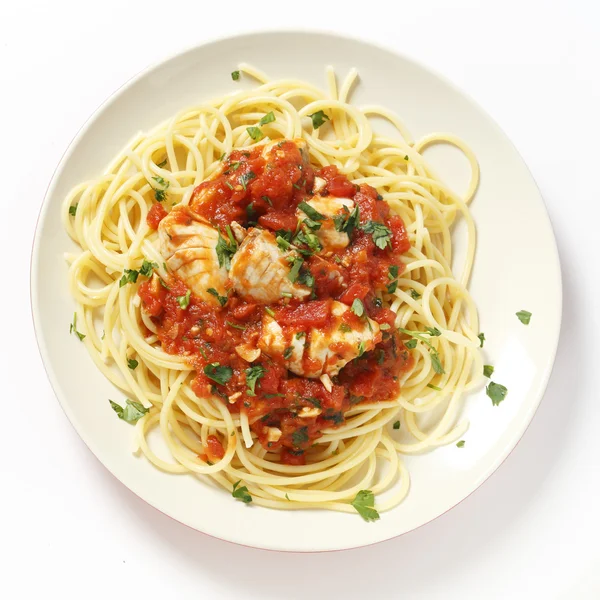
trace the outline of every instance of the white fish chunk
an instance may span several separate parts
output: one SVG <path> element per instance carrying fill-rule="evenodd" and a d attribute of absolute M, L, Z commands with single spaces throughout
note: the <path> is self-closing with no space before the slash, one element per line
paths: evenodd
<path fill-rule="evenodd" d="M 349 306 L 334 300 L 331 306 L 331 318 L 326 327 L 312 328 L 302 336 L 291 327 L 282 328 L 272 316 L 264 315 L 261 335 L 258 345 L 265 354 L 283 361 L 288 369 L 298 375 L 317 379 L 324 374 L 335 377 L 346 364 L 364 353 L 374 349 L 376 345 L 382 339 L 378 323 L 366 316 L 357 326 L 356 319 L 349 319 L 352 325 L 347 324 L 344 317 L 350 310 Z"/>
<path fill-rule="evenodd" d="M 316 194 L 305 202 L 327 218 L 320 221 L 321 227 L 317 230 L 313 232 L 317 237 L 322 246 L 324 251 L 341 250 L 348 246 L 350 240 L 348 234 L 344 232 L 340 232 L 335 229 L 335 225 L 333 217 L 339 215 L 346 215 L 353 210 L 355 205 L 352 200 L 345 198 L 330 196 L 323 197 Z M 301 209 L 297 209 L 297 216 L 300 221 L 304 220 L 307 216 Z"/>
<path fill-rule="evenodd" d="M 266 304 L 271 304 L 281 299 L 284 293 L 296 298 L 303 299 L 310 295 L 311 291 L 308 287 L 291 282 L 288 276 L 291 270 L 291 263 L 286 259 L 293 254 L 289 252 L 283 252 L 278 248 L 275 237 L 271 232 L 257 228 L 249 229 L 248 234 L 232 259 L 229 276 L 234 285 L 235 291 L 242 297 Z"/>
<path fill-rule="evenodd" d="M 216 251 L 216 247 L 219 236 L 219 232 L 204 219 L 185 206 L 178 206 L 171 211 L 160 223 L 158 230 L 161 256 L 165 259 L 168 269 L 186 283 L 196 297 L 212 305 L 219 306 L 218 299 L 206 290 L 213 288 L 221 296 L 227 296 L 225 285 L 228 276 L 227 271 L 224 267 L 220 267 Z"/>

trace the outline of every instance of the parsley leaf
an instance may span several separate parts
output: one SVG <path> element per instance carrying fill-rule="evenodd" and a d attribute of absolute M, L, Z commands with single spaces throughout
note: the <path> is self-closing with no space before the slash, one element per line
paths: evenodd
<path fill-rule="evenodd" d="M 239 80 L 240 76 L 240 71 L 238 70 L 231 72 L 231 76 L 232 80 L 236 81 Z"/>
<path fill-rule="evenodd" d="M 396 421 L 395 421 L 393 425 L 393 429 L 396 430 L 400 429 L 400 421 L 398 420 Z"/>
<path fill-rule="evenodd" d="M 355 298 L 351 306 L 351 311 L 359 317 L 363 316 L 364 312 L 364 307 L 363 303 L 359 298 Z"/>
<path fill-rule="evenodd" d="M 381 223 L 374 221 L 369 221 L 360 228 L 365 232 L 372 235 L 373 241 L 377 247 L 383 250 L 389 246 L 391 249 L 391 240 L 392 232 L 388 227 Z"/>
<path fill-rule="evenodd" d="M 188 308 L 190 301 L 191 294 L 191 290 L 187 290 L 186 294 L 181 296 L 177 296 L 177 301 L 180 307 L 184 310 Z"/>
<path fill-rule="evenodd" d="M 288 259 L 292 265 L 290 272 L 288 274 L 288 279 L 294 284 L 298 278 L 299 272 L 305 260 L 297 256 L 293 256 Z"/>
<path fill-rule="evenodd" d="M 134 370 L 137 368 L 138 364 L 139 364 L 137 360 L 133 359 L 127 359 L 127 362 L 129 369 Z"/>
<path fill-rule="evenodd" d="M 374 507 L 374 495 L 372 491 L 368 490 L 360 490 L 351 504 L 362 517 L 366 521 L 374 521 L 379 519 L 380 515 Z"/>
<path fill-rule="evenodd" d="M 321 126 L 327 121 L 331 119 L 326 115 L 323 110 L 320 110 L 308 116 L 311 118 L 313 127 L 314 129 L 318 129 Z"/>
<path fill-rule="evenodd" d="M 322 408 L 322 404 L 321 403 L 317 398 L 311 397 L 307 397 L 303 399 L 310 403 L 317 408 L 321 409 Z"/>
<path fill-rule="evenodd" d="M 305 443 L 309 441 L 308 429 L 307 425 L 296 430 L 292 434 L 292 442 L 294 446 L 298 447 Z"/>
<path fill-rule="evenodd" d="M 164 177 L 156 176 L 151 178 L 163 187 L 162 189 L 152 188 L 155 194 L 155 198 L 158 202 L 162 202 L 166 197 L 166 191 L 170 186 L 170 182 L 165 180 Z"/>
<path fill-rule="evenodd" d="M 119 287 L 123 287 L 125 285 L 129 283 L 135 283 L 137 280 L 139 275 L 139 271 L 131 269 L 125 269 L 122 277 L 119 282 Z"/>
<path fill-rule="evenodd" d="M 80 341 L 84 341 L 82 340 L 85 339 L 86 335 L 79 332 L 76 327 L 77 321 L 77 315 L 78 314 L 74 313 L 73 320 L 72 324 L 70 324 L 70 333 L 74 332 Z"/>
<path fill-rule="evenodd" d="M 426 387 L 437 391 L 441 391 L 443 389 L 430 383 L 428 383 Z"/>
<path fill-rule="evenodd" d="M 268 112 L 270 113 L 265 114 L 265 116 L 261 118 L 259 122 L 259 126 L 261 126 L 275 121 L 275 117 L 273 111 Z"/>
<path fill-rule="evenodd" d="M 264 136 L 264 135 L 260 128 L 255 126 L 250 126 L 252 127 L 247 127 L 246 129 L 251 138 L 255 141 L 260 141 Z"/>
<path fill-rule="evenodd" d="M 486 388 L 486 392 L 492 401 L 493 406 L 497 406 L 504 400 L 506 396 L 508 391 L 506 387 L 500 384 L 495 383 L 491 381 Z"/>
<path fill-rule="evenodd" d="M 163 168 L 167 163 L 167 158 L 165 158 L 161 163 L 157 164 L 158 169 L 159 168 Z"/>
<path fill-rule="evenodd" d="M 75 216 L 77 211 L 78 203 L 77 203 L 74 205 L 69 207 L 69 213 L 71 216 Z"/>
<path fill-rule="evenodd" d="M 227 303 L 228 297 L 229 296 L 221 296 L 215 288 L 210 288 L 206 290 L 208 291 L 207 292 L 216 297 L 220 305 L 223 306 Z"/>
<path fill-rule="evenodd" d="M 215 249 L 218 257 L 219 267 L 225 267 L 228 271 L 231 266 L 231 258 L 238 248 L 237 242 L 231 235 L 229 242 L 219 234 L 219 236 Z"/>
<path fill-rule="evenodd" d="M 360 210 L 358 204 L 351 213 L 344 206 L 345 214 L 337 215 L 333 217 L 335 229 L 340 232 L 345 232 L 350 238 L 355 228 L 358 226 L 360 215 Z"/>
<path fill-rule="evenodd" d="M 321 221 L 327 219 L 324 215 L 320 213 L 306 202 L 303 201 L 298 204 L 298 208 L 304 212 L 309 218 L 315 221 Z"/>
<path fill-rule="evenodd" d="M 532 314 L 531 312 L 523 310 L 520 311 L 515 314 L 524 325 L 529 325 Z"/>
<path fill-rule="evenodd" d="M 110 405 L 118 416 L 121 419 L 129 423 L 134 424 L 144 415 L 149 412 L 149 409 L 144 407 L 141 403 L 127 399 L 125 407 L 123 407 L 109 399 Z"/>
<path fill-rule="evenodd" d="M 392 280 L 398 277 L 399 270 L 399 266 L 397 265 L 390 265 L 388 268 L 388 277 L 391 281 Z"/>
<path fill-rule="evenodd" d="M 283 357 L 286 361 L 287 360 L 290 358 L 291 358 L 293 351 L 293 347 L 291 346 L 287 346 L 289 347 L 286 347 L 283 353 Z"/>
<path fill-rule="evenodd" d="M 252 171 L 248 171 L 247 173 L 243 174 L 240 178 L 239 182 L 240 182 L 242 186 L 244 191 L 246 191 L 248 182 L 256 177 L 256 174 Z"/>
<path fill-rule="evenodd" d="M 346 323 L 341 323 L 339 327 L 339 330 L 344 333 L 348 333 L 352 332 L 352 328 Z"/>
<path fill-rule="evenodd" d="M 484 365 L 483 368 L 483 373 L 485 377 L 491 378 L 492 375 L 494 371 L 494 367 L 491 365 Z"/>
<path fill-rule="evenodd" d="M 415 289 L 411 288 L 410 293 L 411 297 L 415 300 L 419 299 L 421 296 Z"/>
<path fill-rule="evenodd" d="M 395 293 L 395 292 L 397 289 L 398 285 L 398 281 L 397 280 L 393 280 L 387 287 L 387 292 L 391 294 Z"/>
<path fill-rule="evenodd" d="M 364 341 L 360 341 L 358 344 L 358 357 L 361 357 L 365 352 L 365 345 Z"/>
<path fill-rule="evenodd" d="M 152 275 L 153 270 L 158 268 L 158 264 L 144 259 L 142 266 L 140 269 L 139 273 L 144 276 L 150 278 Z"/>
<path fill-rule="evenodd" d="M 252 497 L 248 491 L 247 486 L 238 487 L 242 480 L 239 480 L 233 484 L 232 496 L 237 499 L 247 504 L 252 502 Z"/>
<path fill-rule="evenodd" d="M 224 386 L 231 378 L 233 374 L 232 368 L 228 366 L 222 366 L 217 362 L 206 365 L 203 370 L 205 375 L 210 379 Z"/>
<path fill-rule="evenodd" d="M 407 348 L 412 349 L 416 347 L 417 340 L 425 344 L 428 348 L 434 371 L 438 374 L 444 374 L 445 372 L 441 363 L 438 352 L 424 336 L 429 335 L 433 337 L 437 337 L 441 335 L 440 329 L 427 327 L 425 332 L 413 331 L 401 328 L 398 328 L 399 331 L 412 337 L 414 339 L 403 342 Z"/>
<path fill-rule="evenodd" d="M 465 444 L 465 441 L 463 440 L 461 440 L 455 445 L 459 448 L 463 448 Z"/>
<path fill-rule="evenodd" d="M 480 347 L 481 349 L 484 345 L 485 339 L 485 335 L 484 333 L 480 333 L 477 337 L 479 338 L 480 342 Z"/>
<path fill-rule="evenodd" d="M 255 365 L 245 370 L 246 377 L 247 391 L 247 396 L 256 396 L 255 387 L 259 379 L 263 377 L 265 373 L 265 368 L 261 365 Z"/>

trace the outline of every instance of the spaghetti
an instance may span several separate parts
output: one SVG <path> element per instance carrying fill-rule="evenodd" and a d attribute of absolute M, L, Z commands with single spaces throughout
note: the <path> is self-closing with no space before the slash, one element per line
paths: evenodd
<path fill-rule="evenodd" d="M 478 184 L 478 166 L 472 151 L 454 136 L 435 134 L 414 142 L 398 117 L 386 109 L 374 106 L 358 108 L 348 102 L 358 74 L 353 69 L 338 88 L 333 69 L 327 68 L 328 93 L 294 79 L 271 81 L 262 73 L 244 63 L 239 72 L 260 82 L 254 90 L 237 92 L 185 110 L 148 133 L 136 136 L 97 179 L 77 185 L 65 200 L 63 211 L 64 228 L 83 251 L 68 255 L 70 290 L 77 304 L 75 328 L 97 366 L 112 383 L 135 401 L 129 407 L 134 415 L 136 446 L 153 465 L 167 472 L 206 475 L 241 500 L 279 509 L 321 508 L 349 512 L 359 511 L 366 518 L 378 518 L 360 510 L 361 503 L 373 509 L 372 494 L 376 496 L 378 512 L 397 506 L 409 491 L 409 474 L 400 456 L 418 453 L 458 440 L 469 425 L 459 419 L 464 394 L 480 384 L 482 371 L 477 310 L 467 288 L 475 254 L 475 227 L 468 208 Z M 358 191 L 374 188 L 393 217 L 405 224 L 409 243 L 396 257 L 398 264 L 390 270 L 394 285 L 378 297 L 384 309 L 392 310 L 392 332 L 384 335 L 403 344 L 410 356 L 395 373 L 396 396 L 344 404 L 343 418 L 302 439 L 302 460 L 289 460 L 289 449 L 276 440 L 273 449 L 261 432 L 260 416 L 219 392 L 221 380 L 213 373 L 219 363 L 204 364 L 214 391 L 203 394 L 197 380 L 203 376 L 186 351 L 169 352 L 166 334 L 149 309 L 148 289 L 159 282 L 183 309 L 202 307 L 202 300 L 191 297 L 162 256 L 156 228 L 165 215 L 183 213 L 203 186 L 245 159 L 233 160 L 242 153 L 252 160 L 257 149 L 272 141 L 287 144 L 286 140 L 303 140 L 316 173 L 347 178 Z M 442 183 L 421 155 L 426 146 L 448 142 L 463 151 L 473 170 L 467 193 L 462 198 Z M 453 276 L 451 228 L 461 216 L 466 224 L 467 250 L 459 279 Z M 149 446 L 148 433 L 157 428 L 172 457 L 163 458 Z M 397 130 L 393 138 L 374 132 L 370 118 L 382 117 Z M 229 293 L 214 288 L 211 292 L 219 302 Z M 304 179 L 297 187 L 301 195 L 310 187 Z"/>

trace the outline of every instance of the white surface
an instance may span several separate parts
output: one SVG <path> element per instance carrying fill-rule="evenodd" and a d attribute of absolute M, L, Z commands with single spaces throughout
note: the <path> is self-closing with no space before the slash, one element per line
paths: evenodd
<path fill-rule="evenodd" d="M 248 8 L 231 25 L 221 21 L 224 13 L 195 3 L 144 3 L 137 6 L 104 2 L 87 17 L 81 3 L 52 2 L 45 8 L 14 2 L 1 41 L 3 140 L 0 159 L 4 175 L 4 207 L 19 210 L 0 222 L 7 294 L 1 302 L 12 310 L 2 330 L 11 347 L 2 349 L 5 423 L 0 441 L 3 458 L 2 474 L 0 562 L 8 598 L 22 598 L 56 589 L 65 597 L 105 598 L 143 592 L 146 599 L 176 594 L 180 597 L 307 598 L 320 588 L 324 596 L 354 598 L 597 598 L 600 593 L 597 496 L 600 491 L 596 341 L 600 332 L 598 312 L 597 221 L 599 194 L 595 179 L 598 152 L 600 84 L 596 74 L 600 47 L 595 28 L 600 14 L 590 1 L 509 3 L 441 2 L 389 3 L 388 12 L 330 14 L 309 1 L 288 16 L 265 1 L 254 16 Z M 213 36 L 243 28 L 318 24 L 380 40 L 442 72 L 468 92 L 496 119 L 524 156 L 544 194 L 559 242 L 565 283 L 563 337 L 548 392 L 526 436 L 499 471 L 474 495 L 439 520 L 399 539 L 359 551 L 311 556 L 279 555 L 237 547 L 202 536 L 157 513 L 116 482 L 89 453 L 66 420 L 47 383 L 34 343 L 28 302 L 29 251 L 35 218 L 53 169 L 76 130 L 103 99 L 131 75 L 163 55 L 196 43 L 206 22 Z"/>
<path fill-rule="evenodd" d="M 65 155 L 51 184 L 39 222 L 32 263 L 32 299 L 34 318 L 44 361 L 56 394 L 83 440 L 108 469 L 140 497 L 176 520 L 216 537 L 254 547 L 276 550 L 316 551 L 355 548 L 395 537 L 429 522 L 461 502 L 492 473 L 519 441 L 538 405 L 552 366 L 560 332 L 561 294 L 560 270 L 554 237 L 538 189 L 514 147 L 487 116 L 452 87 L 414 63 L 376 47 L 338 36 L 302 33 L 264 33 L 221 40 L 178 55 L 123 87 L 86 125 Z M 423 456 L 408 456 L 404 459 L 410 474 L 409 497 L 374 526 L 353 515 L 320 511 L 274 511 L 249 508 L 195 477 L 172 477 L 131 453 L 133 429 L 117 419 L 107 403 L 108 397 L 124 404 L 124 394 L 107 380 L 64 323 L 70 323 L 76 307 L 68 292 L 65 251 L 81 253 L 65 232 L 60 215 L 62 203 L 72 188 L 99 174 L 129 139 L 188 107 L 200 104 L 219 94 L 256 87 L 255 82 L 231 82 L 230 71 L 242 58 L 278 79 L 292 76 L 322 87 L 326 63 L 334 64 L 341 75 L 355 66 L 361 75 L 351 97 L 356 106 L 377 104 L 396 108 L 416 138 L 431 132 L 450 131 L 467 142 L 478 158 L 482 177 L 472 208 L 478 231 L 477 255 L 470 286 L 486 337 L 484 360 L 495 365 L 494 379 L 508 387 L 509 395 L 500 408 L 493 407 L 482 387 L 466 397 L 460 419 L 471 422 L 462 452 L 453 444 Z M 469 177 L 465 159 L 454 149 L 438 145 L 436 155 L 426 154 L 447 184 L 457 191 L 467 187 Z M 535 314 L 529 327 L 524 327 L 514 314 L 524 306 Z M 512 243 L 498 249 L 498 232 L 511 231 Z M 455 248 L 465 253 L 465 236 L 456 235 Z M 307 47 L 299 62 L 293 47 Z M 291 44 L 274 55 L 271 48 Z"/>

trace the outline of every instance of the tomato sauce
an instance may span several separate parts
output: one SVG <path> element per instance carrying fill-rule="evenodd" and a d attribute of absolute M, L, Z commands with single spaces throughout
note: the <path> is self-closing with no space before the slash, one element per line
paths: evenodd
<path fill-rule="evenodd" d="M 399 395 L 399 375 L 412 365 L 412 359 L 393 326 L 395 314 L 382 306 L 381 296 L 401 273 L 403 266 L 398 257 L 411 247 L 404 224 L 371 186 L 353 184 L 332 165 L 315 171 L 295 142 L 281 141 L 266 160 L 260 146 L 250 150 L 236 150 L 223 160 L 223 169 L 216 177 L 199 185 L 193 192 L 190 207 L 222 231 L 234 221 L 245 227 L 257 225 L 281 235 L 297 230 L 298 219 L 296 215 L 298 204 L 311 197 L 315 175 L 327 182 L 319 195 L 350 198 L 358 209 L 358 219 L 350 234 L 351 244 L 324 256 L 306 254 L 303 267 L 312 280 L 312 296 L 306 302 L 285 298 L 268 307 L 244 301 L 231 290 L 223 307 L 214 307 L 189 294 L 185 283 L 171 275 L 162 281 L 156 274 L 140 285 L 139 292 L 144 308 L 156 324 L 160 341 L 165 352 L 185 357 L 197 372 L 192 387 L 197 396 L 215 395 L 222 399 L 232 413 L 246 411 L 253 430 L 265 448 L 280 452 L 281 461 L 288 464 L 304 464 L 305 452 L 322 434 L 322 430 L 343 425 L 345 412 L 357 403 L 382 401 Z M 331 381 L 330 391 L 319 380 L 300 377 L 289 372 L 282 361 L 263 354 L 252 364 L 242 357 L 245 348 L 255 347 L 261 333 L 263 315 L 266 309 L 284 329 L 291 328 L 298 334 L 328 325 L 332 300 L 351 305 L 357 299 L 362 301 L 366 315 L 384 326 L 383 338 L 376 348 L 349 362 Z M 209 436 L 205 455 L 211 460 L 217 460 L 225 453 L 217 437 Z M 155 204 L 148 214 L 147 222 L 154 230 L 167 213 L 161 204 Z M 350 325 L 361 318 L 350 311 L 344 318 Z"/>

